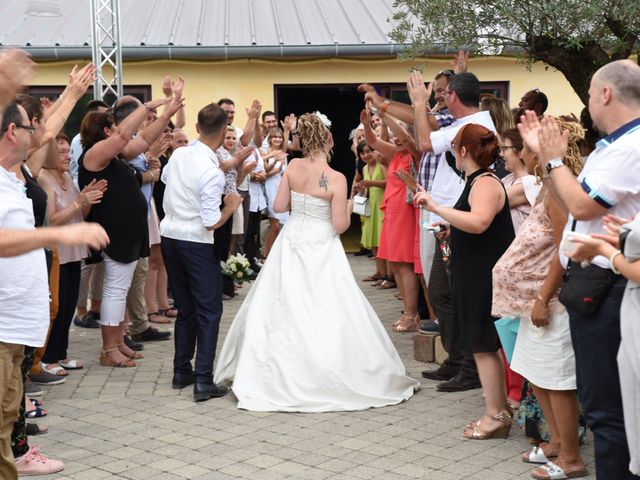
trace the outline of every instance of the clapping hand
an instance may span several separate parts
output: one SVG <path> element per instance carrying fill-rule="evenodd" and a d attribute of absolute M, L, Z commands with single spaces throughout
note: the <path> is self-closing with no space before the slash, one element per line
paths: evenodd
<path fill-rule="evenodd" d="M 259 117 L 262 107 L 262 106 L 259 100 L 253 100 L 253 101 L 250 107 L 245 109 L 246 111 L 247 116 L 252 119 L 256 119 Z"/>
<path fill-rule="evenodd" d="M 569 134 L 568 130 L 562 131 L 554 117 L 544 117 L 541 122 L 541 126 L 538 132 L 539 154 L 539 161 L 542 167 L 550 160 L 556 158 L 563 158 L 566 154 L 568 146 L 568 138 Z"/>
<path fill-rule="evenodd" d="M 374 86 L 368 83 L 363 83 L 358 86 L 358 91 L 365 94 L 365 103 L 370 103 L 373 107 L 378 108 L 381 106 L 384 100 L 376 91 Z"/>
<path fill-rule="evenodd" d="M 455 74 L 463 73 L 467 71 L 469 55 L 469 53 L 463 50 L 459 50 L 452 62 L 452 68 Z"/>
<path fill-rule="evenodd" d="M 411 101 L 413 105 L 427 105 L 430 95 L 424 82 L 421 72 L 417 71 L 412 71 L 409 76 L 407 83 L 407 88 Z"/>
<path fill-rule="evenodd" d="M 363 126 L 369 125 L 370 127 L 371 123 L 371 114 L 369 110 L 367 109 L 363 109 L 360 113 L 360 122 L 361 122 Z"/>
<path fill-rule="evenodd" d="M 534 153 L 538 156 L 540 152 L 539 135 L 541 124 L 535 112 L 530 110 L 525 112 L 521 117 L 521 121 L 518 125 L 518 129 L 525 145 Z"/>
<path fill-rule="evenodd" d="M 281 127 L 282 125 L 284 131 L 285 130 L 293 131 L 296 129 L 297 123 L 297 117 L 292 113 L 288 115 L 281 122 Z"/>
<path fill-rule="evenodd" d="M 89 87 L 94 83 L 95 79 L 96 68 L 94 64 L 89 63 L 79 70 L 77 65 L 75 65 L 69 75 L 69 82 L 66 89 L 73 98 L 80 99 L 85 94 Z"/>

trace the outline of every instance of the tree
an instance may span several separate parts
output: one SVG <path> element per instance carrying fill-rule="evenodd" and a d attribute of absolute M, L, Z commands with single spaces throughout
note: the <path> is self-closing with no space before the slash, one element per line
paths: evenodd
<path fill-rule="evenodd" d="M 624 59 L 637 52 L 640 41 L 640 0 L 395 0 L 393 20 L 397 23 L 390 35 L 395 42 L 410 45 L 405 56 L 416 57 L 428 52 L 467 48 L 478 54 L 509 54 L 518 56 L 528 68 L 537 61 L 561 71 L 584 104 L 588 102 L 588 90 L 591 77 L 600 67 L 614 60 Z"/>

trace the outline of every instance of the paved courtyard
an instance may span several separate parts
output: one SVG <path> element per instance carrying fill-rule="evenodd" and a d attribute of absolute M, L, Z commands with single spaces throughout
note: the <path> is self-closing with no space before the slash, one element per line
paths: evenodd
<path fill-rule="evenodd" d="M 256 413 L 236 410 L 234 395 L 198 404 L 192 402 L 192 389 L 171 390 L 173 342 L 146 343 L 145 357 L 136 368 L 120 369 L 102 367 L 97 363 L 100 346 L 98 331 L 71 327 L 71 353 L 85 362 L 85 369 L 70 374 L 66 383 L 49 389 L 43 398 L 50 415 L 42 420 L 49 428 L 49 434 L 29 439 L 47 455 L 65 461 L 66 470 L 41 479 L 154 479 L 206 479 L 217 480 L 243 478 L 262 480 L 300 479 L 389 480 L 422 479 L 452 480 L 463 479 L 526 479 L 531 466 L 520 461 L 520 453 L 528 448 L 528 442 L 520 429 L 514 427 L 508 440 L 469 441 L 462 438 L 462 427 L 482 412 L 481 390 L 453 394 L 436 392 L 434 382 L 420 378 L 420 371 L 434 366 L 413 361 L 411 334 L 390 333 L 412 377 L 422 379 L 422 389 L 409 401 L 400 405 L 359 412 L 308 414 Z M 378 291 L 361 282 L 363 290 L 387 327 L 400 315 L 401 304 L 392 296 L 397 290 Z M 245 284 L 240 296 L 226 303 L 220 338 L 221 342 L 249 287 Z M 366 258 L 349 256 L 357 279 L 371 273 L 373 263 Z M 594 472 L 591 443 L 582 450 L 589 469 Z"/>

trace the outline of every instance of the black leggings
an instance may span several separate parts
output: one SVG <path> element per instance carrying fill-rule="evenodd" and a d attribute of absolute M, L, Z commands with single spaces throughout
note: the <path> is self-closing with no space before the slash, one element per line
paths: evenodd
<path fill-rule="evenodd" d="M 67 358 L 67 353 L 69 337 L 69 330 L 76 306 L 78 298 L 79 288 L 81 273 L 81 262 L 77 261 L 60 265 L 59 298 L 59 307 L 58 314 L 54 320 L 44 355 L 42 361 L 45 363 L 54 363 Z"/>

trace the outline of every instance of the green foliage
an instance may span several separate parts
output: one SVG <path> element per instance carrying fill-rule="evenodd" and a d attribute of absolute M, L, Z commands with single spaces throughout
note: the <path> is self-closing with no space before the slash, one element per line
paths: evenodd
<path fill-rule="evenodd" d="M 390 35 L 395 42 L 409 45 L 404 57 L 414 58 L 429 53 L 448 53 L 463 47 L 477 54 L 508 54 L 518 56 L 526 63 L 541 61 L 565 74 L 583 100 L 586 96 L 585 86 L 578 86 L 573 76 L 591 74 L 601 66 L 611 61 L 628 57 L 637 50 L 640 42 L 640 0 L 399 0 L 395 0 L 392 22 L 395 26 Z"/>

